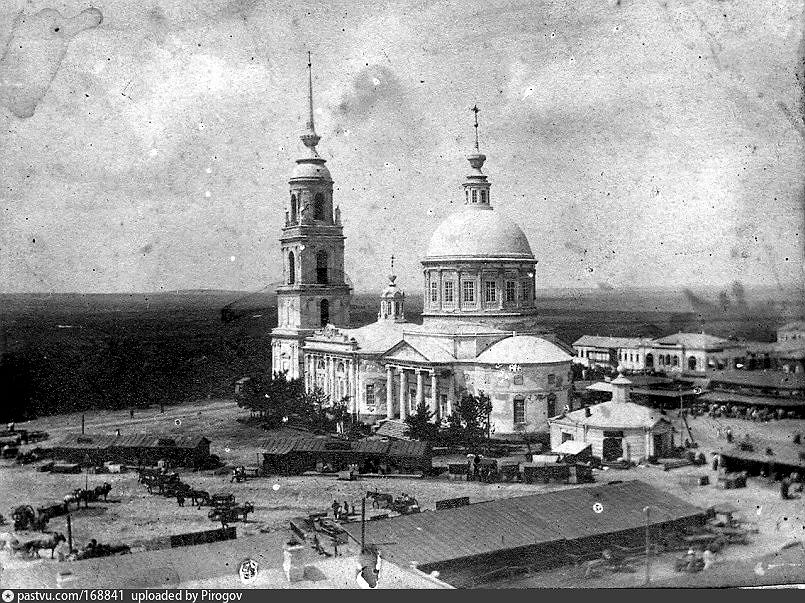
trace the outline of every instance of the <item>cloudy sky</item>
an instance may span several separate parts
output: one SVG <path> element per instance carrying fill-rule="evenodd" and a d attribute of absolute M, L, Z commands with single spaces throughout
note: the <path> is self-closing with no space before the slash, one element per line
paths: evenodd
<path fill-rule="evenodd" d="M 101 25 L 75 33 L 48 88 L 30 116 L 17 116 L 10 105 L 0 108 L 0 291 L 66 291 L 113 292 L 203 288 L 258 290 L 280 279 L 278 240 L 293 160 L 303 154 L 298 136 L 304 123 L 306 50 L 313 52 L 317 128 L 323 139 L 319 147 L 334 177 L 347 235 L 347 272 L 359 291 L 380 288 L 392 252 L 405 289 L 420 289 L 419 261 L 433 228 L 459 203 L 472 138 L 472 104 L 480 106 L 481 141 L 496 208 L 521 224 L 538 259 L 538 281 L 544 287 L 722 285 L 733 281 L 778 286 L 803 283 L 804 126 L 801 109 L 803 2 L 740 0 L 409 1 L 131 0 L 4 0 L 0 9 L 0 38 L 8 56 L 15 17 L 52 7 L 68 18 L 93 5 L 104 14 Z"/>

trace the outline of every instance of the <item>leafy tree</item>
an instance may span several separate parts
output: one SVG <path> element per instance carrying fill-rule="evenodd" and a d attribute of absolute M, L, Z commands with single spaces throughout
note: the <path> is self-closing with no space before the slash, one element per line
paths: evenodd
<path fill-rule="evenodd" d="M 454 432 L 459 425 L 462 432 L 461 436 L 464 442 L 470 445 L 476 445 L 488 435 L 489 425 L 489 416 L 492 410 L 492 404 L 489 396 L 482 392 L 475 395 L 465 392 L 454 406 L 454 416 L 450 416 L 450 423 Z"/>
<path fill-rule="evenodd" d="M 405 419 L 406 426 L 405 435 L 414 439 L 422 441 L 433 441 L 437 439 L 440 431 L 439 425 L 433 422 L 434 414 L 425 402 L 421 402 L 417 405 L 416 412 Z"/>
<path fill-rule="evenodd" d="M 269 376 L 255 376 L 245 383 L 237 400 L 239 406 L 247 409 L 263 418 L 267 419 L 270 426 L 278 426 L 284 418 L 296 413 L 298 401 L 304 396 L 302 384 L 299 379 L 287 379 L 287 374 L 283 372 L 273 374 Z"/>

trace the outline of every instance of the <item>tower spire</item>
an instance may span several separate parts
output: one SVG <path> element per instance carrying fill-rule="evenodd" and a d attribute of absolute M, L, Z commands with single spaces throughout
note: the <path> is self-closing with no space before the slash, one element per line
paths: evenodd
<path fill-rule="evenodd" d="M 479 151 L 478 125 L 478 114 L 480 110 L 475 104 L 471 110 L 474 112 L 475 144 L 475 151 Z"/>
<path fill-rule="evenodd" d="M 313 100 L 312 67 L 311 54 L 308 50 L 308 68 L 309 84 L 308 97 L 309 113 L 308 120 L 306 124 L 306 131 L 300 137 L 304 145 L 310 149 L 312 157 L 319 157 L 316 147 L 321 138 L 315 131 Z"/>

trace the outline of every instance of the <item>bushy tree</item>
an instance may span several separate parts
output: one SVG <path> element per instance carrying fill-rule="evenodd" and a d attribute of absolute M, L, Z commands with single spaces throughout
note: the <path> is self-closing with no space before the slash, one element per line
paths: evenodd
<path fill-rule="evenodd" d="M 272 427 L 281 424 L 283 418 L 294 414 L 297 409 L 298 404 L 304 394 L 302 384 L 299 379 L 287 379 L 287 372 L 273 374 L 269 376 L 259 376 L 253 377 L 245 383 L 237 400 L 238 406 L 245 408 L 267 420 Z"/>
<path fill-rule="evenodd" d="M 489 416 L 492 410 L 492 404 L 489 396 L 482 392 L 475 395 L 465 392 L 455 404 L 453 414 L 449 419 L 448 431 L 459 437 L 465 443 L 469 445 L 476 445 L 489 435 Z"/>
<path fill-rule="evenodd" d="M 414 439 L 422 441 L 433 441 L 437 439 L 439 434 L 439 426 L 433 422 L 434 414 L 425 402 L 421 402 L 417 405 L 416 412 L 405 419 L 406 426 L 405 435 Z"/>

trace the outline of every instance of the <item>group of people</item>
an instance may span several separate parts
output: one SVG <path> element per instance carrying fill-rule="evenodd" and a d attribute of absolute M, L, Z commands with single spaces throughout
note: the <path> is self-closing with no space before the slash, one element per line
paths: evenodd
<path fill-rule="evenodd" d="M 350 506 L 347 501 L 343 501 L 343 506 L 338 501 L 334 499 L 331 508 L 333 511 L 334 518 L 337 520 L 341 519 L 345 519 L 351 515 L 354 515 L 356 511 L 354 505 Z"/>
<path fill-rule="evenodd" d="M 771 409 L 767 407 L 763 407 L 734 405 L 721 405 L 713 403 L 706 407 L 706 414 L 711 418 L 737 418 L 763 422 L 775 419 L 780 420 L 786 418 L 797 418 L 797 412 L 793 410 L 786 410 L 782 408 Z M 694 410 L 696 407 L 691 408 L 691 414 L 705 414 L 705 407 L 698 407 L 698 412 Z"/>

